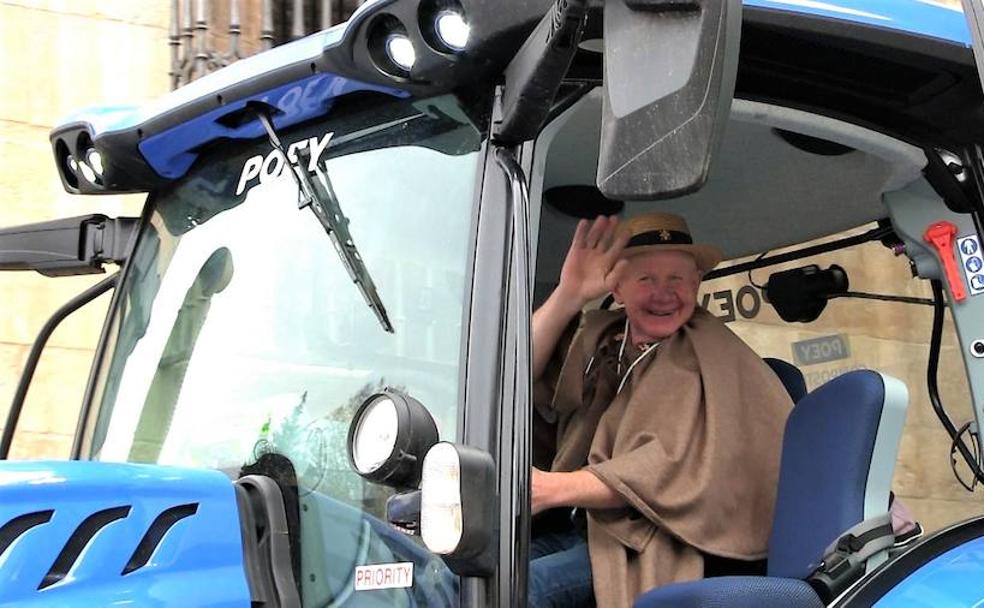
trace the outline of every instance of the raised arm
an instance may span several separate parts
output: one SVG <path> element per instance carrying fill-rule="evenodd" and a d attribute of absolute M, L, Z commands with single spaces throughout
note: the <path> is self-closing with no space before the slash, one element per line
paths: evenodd
<path fill-rule="evenodd" d="M 617 230 L 617 218 L 601 216 L 589 225 L 585 219 L 579 222 L 563 266 L 558 286 L 540 308 L 534 313 L 532 322 L 533 360 L 532 372 L 534 381 L 540 378 L 565 328 L 587 303 L 603 295 L 610 290 L 608 282 L 617 261 L 629 238 L 627 234 Z"/>

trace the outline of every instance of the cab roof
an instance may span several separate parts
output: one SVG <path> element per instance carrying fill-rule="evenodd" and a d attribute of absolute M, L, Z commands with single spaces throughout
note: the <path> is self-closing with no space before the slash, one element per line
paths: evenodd
<path fill-rule="evenodd" d="M 510 0 L 510 11 L 484 0 L 460 0 L 472 28 L 469 50 L 460 54 L 418 52 L 418 63 L 411 78 L 394 78 L 380 71 L 368 50 L 376 26 L 394 18 L 406 25 L 417 46 L 427 49 L 420 24 L 419 0 L 370 0 L 347 23 L 238 62 L 140 107 L 103 107 L 76 113 L 54 129 L 50 137 L 64 185 L 69 192 L 93 193 L 152 190 L 185 174 L 205 147 L 218 140 L 257 138 L 263 134 L 256 121 L 242 120 L 247 103 L 262 103 L 277 110 L 275 125 L 283 129 L 328 111 L 335 96 L 358 90 L 380 91 L 396 96 L 424 96 L 486 88 L 496 79 L 548 7 L 552 0 Z M 960 11 L 925 0 L 746 0 L 737 96 L 823 114 L 863 125 L 920 145 L 949 145 L 984 136 L 984 119 L 979 111 L 981 95 L 969 42 L 969 32 Z M 69 155 L 82 159 L 92 147 L 99 151 L 106 171 L 104 183 L 93 187 L 69 173 Z M 600 55 L 580 51 L 571 72 L 578 78 L 600 79 Z M 601 0 L 591 0 L 586 36 L 600 36 Z M 287 103 L 299 88 L 308 96 L 303 104 Z"/>
<path fill-rule="evenodd" d="M 928 0 L 744 0 L 743 6 L 785 13 L 799 14 L 815 18 L 821 18 L 901 32 L 915 36 L 932 38 L 968 47 L 972 44 L 969 30 L 962 12 L 959 8 Z"/>

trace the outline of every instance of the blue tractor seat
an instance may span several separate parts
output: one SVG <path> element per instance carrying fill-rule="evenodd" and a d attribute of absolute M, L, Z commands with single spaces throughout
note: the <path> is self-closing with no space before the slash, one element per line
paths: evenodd
<path fill-rule="evenodd" d="M 791 411 L 784 433 L 776 504 L 767 560 L 767 577 L 725 576 L 663 586 L 644 593 L 635 601 L 635 608 L 820 608 L 824 603 L 806 580 L 822 561 L 826 548 L 852 526 L 887 512 L 892 476 L 909 396 L 903 382 L 871 370 L 855 370 L 839 376 L 800 399 Z"/>

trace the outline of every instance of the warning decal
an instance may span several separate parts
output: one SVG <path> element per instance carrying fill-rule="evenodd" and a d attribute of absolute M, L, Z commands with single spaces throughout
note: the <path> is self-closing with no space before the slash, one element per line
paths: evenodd
<path fill-rule="evenodd" d="M 411 587 L 413 582 L 413 563 L 409 562 L 371 565 L 355 567 L 354 587 L 356 591 Z"/>
<path fill-rule="evenodd" d="M 957 244 L 960 254 L 963 269 L 972 295 L 978 295 L 984 292 L 984 257 L 977 236 L 958 237 Z"/>

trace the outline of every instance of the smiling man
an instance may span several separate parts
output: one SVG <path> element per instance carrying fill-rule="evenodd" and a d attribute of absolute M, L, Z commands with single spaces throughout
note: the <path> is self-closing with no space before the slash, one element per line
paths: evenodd
<path fill-rule="evenodd" d="M 630 606 L 636 595 L 657 585 L 703 577 L 710 560 L 756 560 L 764 557 L 771 526 L 783 427 L 791 405 L 787 392 L 765 363 L 721 322 L 696 305 L 700 278 L 720 261 L 721 253 L 712 246 L 693 243 L 686 221 L 676 215 L 655 213 L 633 218 L 620 225 L 612 217 L 579 223 L 556 290 L 533 316 L 533 374 L 537 381 L 539 437 L 547 423 L 555 440 L 548 470 L 532 470 L 532 506 L 534 515 L 549 510 L 571 520 L 571 526 L 536 536 L 531 547 L 530 600 L 531 606 Z M 580 313 L 586 304 L 611 290 L 621 310 Z"/>

